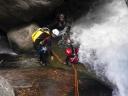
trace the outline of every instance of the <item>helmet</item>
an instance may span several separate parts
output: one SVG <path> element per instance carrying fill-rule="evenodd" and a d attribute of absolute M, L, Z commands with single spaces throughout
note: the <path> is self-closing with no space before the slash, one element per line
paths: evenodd
<path fill-rule="evenodd" d="M 46 27 L 42 27 L 43 31 L 50 31 L 49 28 Z"/>
<path fill-rule="evenodd" d="M 72 54 L 72 49 L 70 48 L 66 48 L 65 52 L 67 56 L 71 56 Z"/>
<path fill-rule="evenodd" d="M 58 20 L 60 21 L 64 21 L 65 19 L 65 15 L 63 13 L 59 13 L 61 14 L 58 14 Z"/>
<path fill-rule="evenodd" d="M 53 29 L 52 31 L 52 35 L 53 34 L 56 36 L 60 35 L 59 34 L 59 30 L 57 29 Z"/>

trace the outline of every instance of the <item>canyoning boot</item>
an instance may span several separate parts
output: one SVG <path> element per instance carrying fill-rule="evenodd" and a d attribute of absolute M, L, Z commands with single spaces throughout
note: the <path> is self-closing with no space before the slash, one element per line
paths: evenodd
<path fill-rule="evenodd" d="M 41 67 L 46 67 L 44 66 L 48 65 L 43 62 L 40 62 Z"/>
<path fill-rule="evenodd" d="M 49 62 L 47 61 L 41 61 L 40 64 L 42 67 L 47 66 L 48 66 Z"/>
<path fill-rule="evenodd" d="M 72 64 L 67 61 L 64 61 L 66 62 L 62 63 L 68 66 L 72 66 L 70 65 Z"/>

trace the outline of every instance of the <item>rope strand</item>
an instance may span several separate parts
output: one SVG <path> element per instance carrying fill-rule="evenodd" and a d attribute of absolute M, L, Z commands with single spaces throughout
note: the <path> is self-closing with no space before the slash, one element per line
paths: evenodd
<path fill-rule="evenodd" d="M 79 92 L 78 79 L 77 69 L 77 65 L 76 64 L 72 64 L 72 65 L 74 72 L 74 96 L 79 96 Z"/>

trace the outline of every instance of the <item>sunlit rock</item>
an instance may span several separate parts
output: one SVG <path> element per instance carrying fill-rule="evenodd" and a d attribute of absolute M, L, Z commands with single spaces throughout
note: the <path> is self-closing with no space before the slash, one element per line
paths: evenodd
<path fill-rule="evenodd" d="M 36 24 L 32 24 L 21 28 L 17 28 L 9 32 L 8 33 L 7 35 L 11 45 L 11 47 L 15 49 L 16 48 L 17 49 L 18 48 L 22 50 L 29 50 L 34 47 L 33 46 L 33 45 L 31 37 L 32 33 L 38 28 L 39 28 Z"/>
<path fill-rule="evenodd" d="M 14 91 L 12 87 L 7 80 L 0 76 L 0 96 L 15 96 L 14 93 Z"/>

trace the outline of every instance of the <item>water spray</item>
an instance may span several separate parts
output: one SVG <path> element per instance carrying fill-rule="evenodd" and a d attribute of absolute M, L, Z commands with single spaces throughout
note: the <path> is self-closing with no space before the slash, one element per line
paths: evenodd
<path fill-rule="evenodd" d="M 73 40 L 80 43 L 79 54 L 80 62 L 81 62 L 85 64 L 89 64 L 90 68 L 90 69 L 95 71 L 97 76 L 105 82 L 107 80 L 103 79 L 106 78 L 112 83 L 113 91 L 113 96 L 127 96 L 128 94 L 128 82 L 127 84 L 128 78 L 128 70 L 127 72 L 128 66 L 128 42 L 127 37 L 128 39 L 128 11 L 127 4 L 126 6 L 127 1 L 121 0 L 112 0 L 112 2 L 108 2 L 102 6 L 101 6 L 94 11 L 89 13 L 85 16 L 84 16 L 74 24 L 73 30 L 71 30 L 75 33 L 72 35 Z"/>

